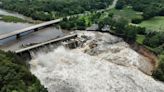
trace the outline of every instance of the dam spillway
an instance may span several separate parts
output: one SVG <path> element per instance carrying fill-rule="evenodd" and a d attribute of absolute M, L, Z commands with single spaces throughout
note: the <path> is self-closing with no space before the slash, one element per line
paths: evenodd
<path fill-rule="evenodd" d="M 55 48 L 63 43 L 63 45 L 65 45 L 67 47 L 71 48 L 75 48 L 78 43 L 76 40 L 74 40 L 77 36 L 77 34 L 71 34 L 69 35 L 55 39 L 50 40 L 45 42 L 30 46 L 27 47 L 22 49 L 16 50 L 15 53 L 23 58 L 26 58 L 28 60 L 32 58 L 31 56 L 31 52 L 36 52 L 41 51 L 48 52 L 50 50 Z M 70 44 L 74 44 L 72 45 L 70 47 Z"/>

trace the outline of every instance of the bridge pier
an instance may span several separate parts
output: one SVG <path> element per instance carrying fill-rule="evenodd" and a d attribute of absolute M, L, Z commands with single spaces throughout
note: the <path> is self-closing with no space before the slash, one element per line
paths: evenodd
<path fill-rule="evenodd" d="M 16 34 L 16 39 L 19 39 L 20 38 L 20 34 Z"/>
<path fill-rule="evenodd" d="M 36 32 L 40 29 L 37 28 L 33 30 L 35 31 L 33 32 Z"/>
<path fill-rule="evenodd" d="M 26 61 L 28 61 L 32 59 L 32 57 L 29 51 L 24 51 L 26 52 L 18 53 L 16 54 Z"/>
<path fill-rule="evenodd" d="M 62 42 L 62 44 L 65 48 L 66 47 L 70 49 L 73 49 L 78 47 L 78 41 L 74 39 L 69 40 L 71 41 Z"/>

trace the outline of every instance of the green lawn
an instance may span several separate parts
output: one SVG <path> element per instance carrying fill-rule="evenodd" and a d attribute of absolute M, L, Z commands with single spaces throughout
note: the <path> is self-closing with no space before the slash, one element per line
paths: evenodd
<path fill-rule="evenodd" d="M 160 16 L 156 16 L 158 17 L 155 17 L 151 19 L 144 21 L 138 25 L 141 25 L 139 26 L 145 27 L 148 29 L 146 30 L 157 31 L 164 31 L 164 17 Z"/>
<path fill-rule="evenodd" d="M 112 9 L 107 12 L 111 13 L 115 14 L 113 15 L 117 17 L 118 16 L 119 17 L 120 16 L 125 18 L 129 20 L 129 21 L 134 18 L 142 18 L 141 14 L 143 13 L 135 11 L 132 9 L 130 8 L 132 7 L 127 7 L 125 8 L 120 10 L 114 9 Z"/>
<path fill-rule="evenodd" d="M 145 36 L 143 35 L 137 35 L 137 37 L 136 42 L 140 44 L 143 44 L 143 42 L 145 38 Z"/>

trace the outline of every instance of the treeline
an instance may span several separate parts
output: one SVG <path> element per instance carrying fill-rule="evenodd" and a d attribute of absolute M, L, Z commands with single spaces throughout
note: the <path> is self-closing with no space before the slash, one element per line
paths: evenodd
<path fill-rule="evenodd" d="M 22 14 L 34 18 L 32 19 L 41 20 L 45 20 L 45 21 L 53 19 L 58 17 L 70 15 L 82 13 L 86 11 L 92 11 L 94 10 L 107 8 L 111 3 L 114 0 L 79 0 L 81 1 L 77 0 L 0 0 L 1 4 L 0 5 L 1 8 L 9 10 L 15 11 Z"/>
<path fill-rule="evenodd" d="M 99 18 L 101 15 L 101 13 L 98 13 L 94 12 L 94 13 L 82 16 L 78 16 L 72 17 L 68 19 L 69 18 L 64 18 L 62 22 L 59 23 L 59 25 L 60 25 L 62 29 L 74 30 L 78 29 L 76 30 L 85 30 L 85 29 L 93 24 L 98 22 Z"/>
<path fill-rule="evenodd" d="M 126 19 L 122 17 L 116 18 L 111 16 L 113 14 L 110 14 L 110 16 L 103 19 L 98 22 L 100 31 L 103 27 L 104 28 L 105 25 L 109 25 L 110 26 L 110 30 L 109 32 L 113 34 L 121 37 L 126 41 L 132 43 L 130 42 L 134 43 L 136 40 L 137 35 L 139 34 L 143 34 L 144 31 L 145 33 L 145 28 L 143 27 L 132 25 L 128 23 L 130 22 Z"/>
<path fill-rule="evenodd" d="M 103 27 L 104 28 L 107 26 L 109 26 L 110 32 L 117 35 L 122 36 L 126 41 L 130 41 L 132 42 L 136 40 L 136 35 L 139 33 L 141 33 L 145 31 L 145 28 L 144 28 L 137 26 L 129 25 L 129 23 L 127 19 L 123 18 L 122 17 L 118 18 L 115 19 L 115 18 L 112 13 L 109 13 L 106 17 L 105 13 L 92 13 L 92 14 L 84 16 L 79 17 L 75 17 L 69 18 L 70 19 L 64 18 L 63 21 L 58 25 L 60 25 L 62 29 L 75 30 L 85 30 L 85 29 L 93 24 L 97 24 L 98 25 L 98 29 L 99 31 L 103 31 Z M 104 16 L 105 14 L 105 18 Z"/>
<path fill-rule="evenodd" d="M 37 78 L 33 75 L 32 75 L 28 69 L 27 65 L 25 63 L 25 61 L 24 61 L 16 55 L 14 53 L 10 52 L 6 52 L 0 51 L 0 92 L 48 92 L 47 89 L 46 89 L 42 86 Z"/>
<path fill-rule="evenodd" d="M 116 7 L 117 9 L 121 9 L 126 6 L 128 5 L 133 7 L 132 8 L 136 11 L 144 12 L 143 13 L 143 15 L 142 15 L 144 19 L 149 19 L 155 16 L 164 16 L 164 0 L 118 0 L 118 4 L 117 2 Z"/>

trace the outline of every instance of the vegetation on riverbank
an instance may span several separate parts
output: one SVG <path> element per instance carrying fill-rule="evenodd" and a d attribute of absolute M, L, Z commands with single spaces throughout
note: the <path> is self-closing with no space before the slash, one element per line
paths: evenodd
<path fill-rule="evenodd" d="M 87 15 L 74 17 L 68 18 L 70 19 L 64 18 L 63 21 L 58 24 L 60 25 L 62 29 L 66 29 L 71 30 L 72 29 L 76 30 L 76 29 L 80 30 L 84 30 L 88 27 L 95 23 L 96 21 L 97 19 L 98 21 L 99 16 L 100 18 L 101 13 L 95 13 L 97 12 Z"/>
<path fill-rule="evenodd" d="M 30 17 L 31 17 L 36 20 L 41 20 L 45 21 L 60 17 L 71 15 L 82 13 L 84 13 L 86 11 L 93 11 L 95 10 L 108 8 L 108 7 L 112 2 L 114 0 L 80 0 L 82 1 L 76 0 L 42 0 L 13 0 L 0 0 L 1 4 L 0 3 L 0 8 L 1 8 L 14 11 Z"/>
<path fill-rule="evenodd" d="M 154 33 L 150 33 L 146 35 L 143 45 L 148 46 L 148 48 L 152 51 L 158 56 L 159 60 L 158 68 L 154 71 L 153 76 L 155 78 L 161 81 L 164 81 L 164 32 L 152 32 Z"/>
<path fill-rule="evenodd" d="M 164 81 L 164 53 L 160 55 L 159 58 L 159 62 L 160 60 L 158 67 L 153 74 L 153 76 L 156 80 L 157 79 L 161 81 Z"/>
<path fill-rule="evenodd" d="M 83 16 L 78 17 L 74 17 L 70 18 L 69 19 L 65 18 L 64 19 L 59 25 L 62 27 L 60 28 L 71 30 L 71 29 L 76 30 L 85 30 L 85 29 L 93 24 L 98 24 L 98 30 L 102 31 L 102 30 L 105 26 L 109 25 L 110 32 L 115 34 L 118 35 L 122 36 L 125 40 L 131 41 L 135 41 L 136 37 L 137 37 L 137 33 L 139 33 L 145 30 L 144 28 L 137 26 L 129 25 L 130 20 L 125 17 L 127 17 L 126 15 L 122 17 L 121 15 L 120 17 L 118 13 L 118 15 L 113 12 L 109 11 L 111 12 L 105 12 L 99 13 L 95 12 L 91 14 Z"/>
<path fill-rule="evenodd" d="M 6 22 L 13 22 L 15 23 L 20 22 L 24 22 L 22 23 L 26 22 L 27 22 L 27 21 L 20 18 L 19 18 L 12 16 L 0 15 L 0 20 Z"/>
<path fill-rule="evenodd" d="M 31 74 L 26 64 L 24 63 L 27 63 L 13 53 L 9 52 L 6 52 L 0 51 L 0 92 L 47 92 L 47 89 L 46 89 L 41 85 L 39 81 L 35 76 Z"/>
<path fill-rule="evenodd" d="M 145 36 L 143 35 L 139 35 L 138 33 L 137 37 L 136 42 L 140 44 L 144 44 L 143 43 L 145 39 Z"/>

